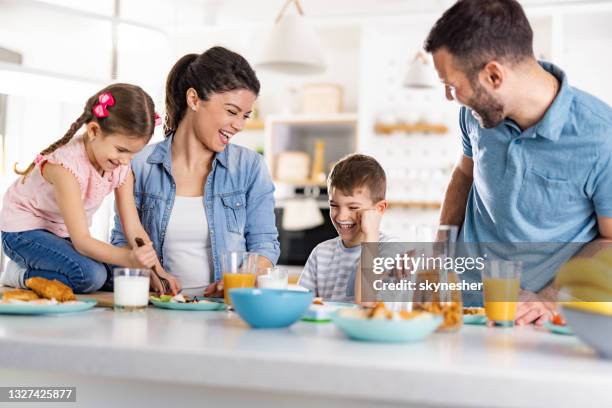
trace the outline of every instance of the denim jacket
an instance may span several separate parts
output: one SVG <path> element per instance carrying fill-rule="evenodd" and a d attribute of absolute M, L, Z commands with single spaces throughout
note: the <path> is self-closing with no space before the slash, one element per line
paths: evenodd
<path fill-rule="evenodd" d="M 211 171 L 207 177 L 204 190 L 204 205 L 210 234 L 215 281 L 221 279 L 220 255 L 225 251 L 246 251 L 255 252 L 276 264 L 280 253 L 274 210 L 274 186 L 261 155 L 250 150 L 230 143 L 225 150 L 215 155 Z M 133 158 L 132 164 L 135 180 L 134 193 L 136 205 L 141 222 L 149 236 L 164 268 L 163 250 L 164 240 L 176 193 L 176 187 L 172 174 L 172 156 L 171 152 L 173 133 L 163 141 L 146 147 Z M 114 227 L 111 237 L 111 244 L 118 246 L 128 246 L 122 228 L 119 217 L 116 213 Z"/>

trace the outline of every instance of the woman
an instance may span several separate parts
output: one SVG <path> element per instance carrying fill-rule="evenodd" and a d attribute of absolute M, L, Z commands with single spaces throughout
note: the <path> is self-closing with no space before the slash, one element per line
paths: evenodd
<path fill-rule="evenodd" d="M 220 295 L 222 288 L 221 280 L 220 255 L 226 251 L 248 251 L 259 253 L 259 267 L 269 267 L 276 263 L 280 252 L 274 212 L 273 184 L 261 155 L 229 142 L 243 128 L 259 92 L 260 84 L 253 70 L 243 57 L 222 47 L 213 47 L 200 55 L 189 54 L 181 58 L 173 67 L 167 79 L 166 100 L 165 141 L 148 146 L 133 159 L 132 166 L 135 176 L 134 194 L 140 218 L 160 258 L 161 266 L 172 274 L 164 274 L 175 288 L 177 281 L 187 295 Z M 111 239 L 113 245 L 134 246 L 127 243 L 119 219 L 115 217 L 115 226 Z"/>

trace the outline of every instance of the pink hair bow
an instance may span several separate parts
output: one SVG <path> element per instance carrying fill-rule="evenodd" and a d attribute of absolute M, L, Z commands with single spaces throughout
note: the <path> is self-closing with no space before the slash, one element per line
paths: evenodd
<path fill-rule="evenodd" d="M 37 165 L 41 163 L 41 162 L 45 160 L 44 156 L 40 154 L 39 154 L 35 157 L 34 162 L 34 164 Z"/>
<path fill-rule="evenodd" d="M 110 92 L 106 92 L 101 94 L 98 98 L 98 102 L 92 109 L 93 114 L 98 118 L 106 118 L 109 114 L 108 107 L 115 105 L 115 100 Z"/>
<path fill-rule="evenodd" d="M 155 112 L 154 119 L 155 123 L 154 121 L 155 126 L 158 126 L 162 124 L 162 121 L 160 116 L 156 113 Z"/>

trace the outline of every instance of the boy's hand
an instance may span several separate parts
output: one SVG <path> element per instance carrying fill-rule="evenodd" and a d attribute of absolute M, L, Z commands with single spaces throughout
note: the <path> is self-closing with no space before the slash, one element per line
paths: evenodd
<path fill-rule="evenodd" d="M 358 211 L 357 214 L 358 222 L 360 226 L 363 238 L 363 242 L 379 242 L 379 237 L 380 225 L 382 218 L 382 213 L 376 209 L 372 208 L 373 209 L 363 209 Z"/>

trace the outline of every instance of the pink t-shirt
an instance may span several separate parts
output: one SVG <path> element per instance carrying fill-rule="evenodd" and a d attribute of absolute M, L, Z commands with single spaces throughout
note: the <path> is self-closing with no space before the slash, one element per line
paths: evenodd
<path fill-rule="evenodd" d="M 91 226 L 92 216 L 102 203 L 104 198 L 124 182 L 130 170 L 130 165 L 121 165 L 111 172 L 106 172 L 103 177 L 91 163 L 87 155 L 82 137 L 75 137 L 72 141 L 46 156 L 42 162 L 38 164 L 26 178 L 24 184 L 21 177 L 12 184 L 4 195 L 3 206 L 0 218 L 0 230 L 7 232 L 19 232 L 37 229 L 45 229 L 60 237 L 68 237 L 69 234 L 55 198 L 53 185 L 44 179 L 41 172 L 41 165 L 47 162 L 61 165 L 72 173 L 77 180 L 81 191 L 81 198 L 89 226 Z"/>

